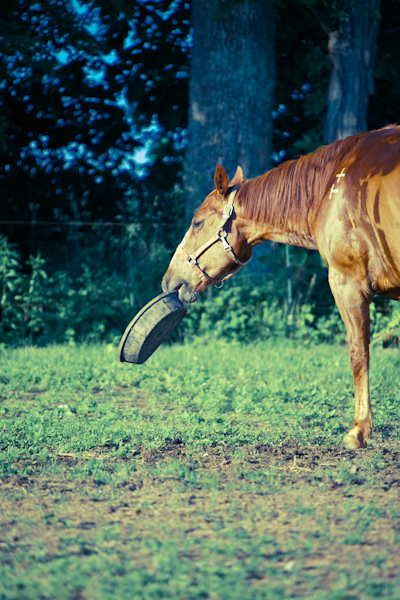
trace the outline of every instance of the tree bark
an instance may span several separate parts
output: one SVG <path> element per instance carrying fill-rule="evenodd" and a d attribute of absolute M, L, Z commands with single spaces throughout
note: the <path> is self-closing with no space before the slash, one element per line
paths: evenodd
<path fill-rule="evenodd" d="M 214 188 L 213 177 L 217 163 L 223 165 L 232 178 L 238 165 L 242 166 L 246 178 L 258 175 L 269 169 L 272 145 L 272 117 L 274 82 L 274 10 L 272 1 L 267 0 L 247 1 L 230 4 L 227 13 L 216 16 L 217 0 L 192 0 L 192 21 L 194 28 L 194 45 L 192 55 L 189 91 L 189 142 L 184 165 L 184 182 L 186 197 L 186 219 L 190 220 L 195 209 Z"/>
<path fill-rule="evenodd" d="M 367 130 L 367 113 L 369 97 L 373 92 L 374 82 L 374 69 L 379 21 L 371 16 L 371 11 L 380 11 L 380 0 L 363 0 L 362 2 L 350 7 L 346 15 L 340 19 L 337 30 L 330 32 L 328 48 L 332 64 L 327 96 L 327 108 L 324 127 L 324 142 L 330 143 L 337 139 L 342 139 L 359 131 Z"/>

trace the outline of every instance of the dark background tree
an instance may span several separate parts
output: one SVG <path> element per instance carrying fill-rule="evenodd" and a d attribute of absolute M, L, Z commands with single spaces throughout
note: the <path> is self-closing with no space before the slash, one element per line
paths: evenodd
<path fill-rule="evenodd" d="M 330 143 L 337 139 L 342 139 L 357 132 L 367 130 L 367 113 L 369 98 L 374 92 L 374 74 L 376 49 L 380 17 L 380 0 L 364 0 L 350 5 L 347 10 L 338 20 L 337 27 L 329 30 L 329 37 L 328 50 L 332 65 L 327 94 L 327 105 L 324 128 L 324 142 Z"/>
<path fill-rule="evenodd" d="M 276 26 L 276 105 L 283 103 L 287 109 L 277 120 L 279 134 L 275 130 L 274 149 L 280 146 L 285 149 L 289 158 L 299 153 L 307 153 L 325 142 L 324 127 L 335 113 L 337 123 L 346 118 L 346 111 L 361 113 L 361 107 L 364 112 L 364 125 L 358 124 L 358 129 L 372 129 L 399 121 L 399 83 L 400 64 L 398 58 L 400 51 L 400 4 L 398 0 L 385 0 L 378 11 L 376 2 L 349 0 L 351 1 L 303 0 L 299 3 L 283 0 L 278 0 Z M 347 23 L 347 33 L 351 33 L 349 27 L 349 11 L 358 11 L 357 40 L 352 38 L 343 40 L 341 60 L 348 56 L 354 59 L 350 67 L 341 66 L 342 78 L 346 76 L 346 68 L 353 78 L 355 89 L 364 90 L 364 97 L 351 95 L 348 90 L 348 98 L 353 100 L 353 106 L 342 95 L 344 82 L 338 81 L 329 53 L 330 38 L 337 38 L 339 29 Z M 366 57 L 354 57 L 357 43 L 367 52 Z M 377 41 L 375 62 L 373 58 L 374 38 L 377 34 Z M 339 112 L 334 97 L 341 97 L 342 103 Z M 283 126 L 290 134 L 285 140 L 282 136 Z M 302 84 L 306 84 L 306 92 L 302 90 Z"/>
<path fill-rule="evenodd" d="M 269 170 L 271 164 L 272 142 L 272 127 L 271 114 L 273 106 L 274 78 L 274 8 L 272 2 L 261 0 L 256 1 L 246 0 L 240 3 L 216 2 L 212 0 L 192 0 L 192 21 L 195 39 L 192 54 L 189 90 L 189 144 L 185 158 L 185 177 L 184 182 L 187 201 L 187 218 L 191 218 L 193 211 L 211 190 L 213 186 L 213 176 L 216 164 L 223 164 L 232 177 L 237 165 L 241 165 L 247 178 Z"/>

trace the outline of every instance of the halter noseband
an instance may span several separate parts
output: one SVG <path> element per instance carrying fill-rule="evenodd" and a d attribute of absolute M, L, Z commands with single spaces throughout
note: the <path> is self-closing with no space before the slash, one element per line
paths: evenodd
<path fill-rule="evenodd" d="M 177 249 L 177 253 L 184 257 L 187 263 L 187 264 L 197 272 L 200 279 L 204 277 L 211 283 L 214 284 L 220 283 L 222 288 L 223 283 L 232 276 L 243 266 L 250 261 L 241 262 L 236 256 L 233 249 L 227 240 L 227 232 L 225 228 L 228 221 L 232 216 L 234 211 L 233 202 L 239 186 L 234 186 L 234 187 L 229 196 L 228 201 L 223 210 L 222 215 L 222 219 L 213 237 L 212 237 L 191 255 L 186 252 L 183 247 L 181 242 Z M 239 266 L 220 280 L 211 277 L 201 269 L 196 260 L 210 247 L 218 241 L 221 241 L 225 251 Z"/>

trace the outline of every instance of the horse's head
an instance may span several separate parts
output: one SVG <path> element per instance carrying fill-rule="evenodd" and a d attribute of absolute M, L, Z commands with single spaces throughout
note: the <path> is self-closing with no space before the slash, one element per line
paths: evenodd
<path fill-rule="evenodd" d="M 174 255 L 163 279 L 162 286 L 164 292 L 179 289 L 179 298 L 186 302 L 195 302 L 200 292 L 206 289 L 210 284 L 217 283 L 225 276 L 235 271 L 251 258 L 252 250 L 246 238 L 243 226 L 245 222 L 237 215 L 233 207 L 235 193 L 243 181 L 243 171 L 239 166 L 231 183 L 224 168 L 218 165 L 214 177 L 216 189 L 208 195 L 194 216 L 191 225 Z"/>

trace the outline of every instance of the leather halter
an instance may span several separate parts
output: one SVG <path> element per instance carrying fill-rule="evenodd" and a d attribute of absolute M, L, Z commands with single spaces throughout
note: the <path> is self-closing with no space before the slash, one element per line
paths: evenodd
<path fill-rule="evenodd" d="M 250 261 L 241 262 L 236 256 L 233 249 L 227 240 L 227 232 L 225 228 L 227 223 L 232 216 L 234 211 L 233 202 L 239 186 L 234 186 L 229 196 L 228 201 L 223 210 L 222 215 L 222 219 L 214 235 L 191 255 L 186 252 L 183 247 L 181 242 L 177 249 L 177 253 L 183 256 L 189 266 L 195 270 L 199 275 L 200 279 L 204 277 L 211 283 L 216 284 L 221 282 L 220 288 L 225 281 L 231 277 L 243 266 Z M 225 252 L 237 263 L 238 267 L 221 279 L 216 279 L 211 277 L 201 269 L 197 261 L 202 254 L 217 241 L 221 241 L 223 245 Z"/>

